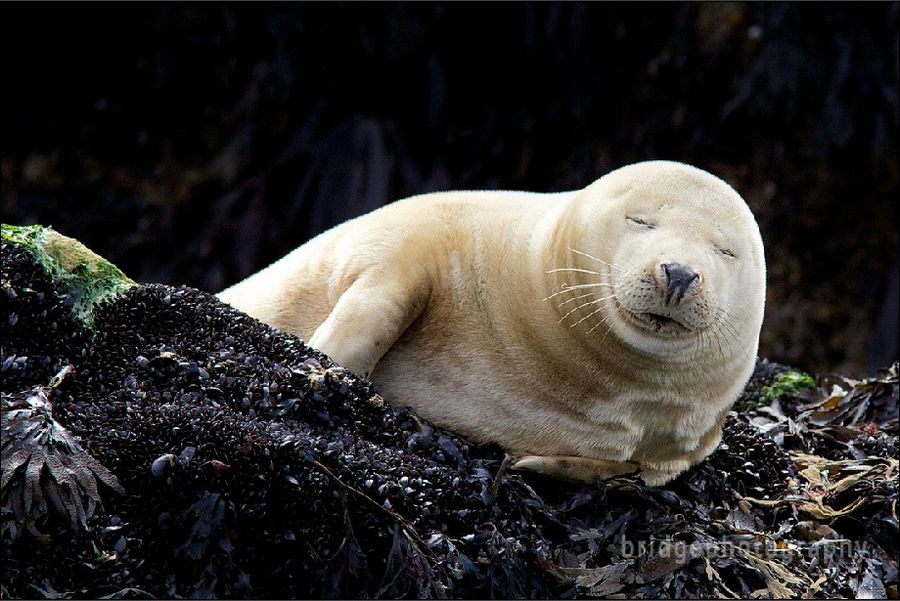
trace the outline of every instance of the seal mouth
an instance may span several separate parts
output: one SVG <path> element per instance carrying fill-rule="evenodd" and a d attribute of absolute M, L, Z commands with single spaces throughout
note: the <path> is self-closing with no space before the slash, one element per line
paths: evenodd
<path fill-rule="evenodd" d="M 663 327 L 671 325 L 675 325 L 684 328 L 682 324 L 673 318 L 662 315 L 649 312 L 641 313 L 635 314 L 637 318 L 648 322 L 657 327 Z"/>
<path fill-rule="evenodd" d="M 660 334 L 687 334 L 693 332 L 693 328 L 691 328 L 675 318 L 670 316 L 652 312 L 637 312 L 630 310 L 616 302 L 617 307 L 625 318 L 626 321 L 637 327 Z"/>
<path fill-rule="evenodd" d="M 658 332 L 664 331 L 669 332 L 689 332 L 691 329 L 676 319 L 671 317 L 650 312 L 645 312 L 641 313 L 631 313 L 638 324 Z"/>

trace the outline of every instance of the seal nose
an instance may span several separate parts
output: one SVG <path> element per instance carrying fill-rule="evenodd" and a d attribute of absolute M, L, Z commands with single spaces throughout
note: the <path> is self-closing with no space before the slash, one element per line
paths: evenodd
<path fill-rule="evenodd" d="M 661 266 L 665 275 L 666 281 L 666 287 L 665 304 L 672 302 L 676 304 L 680 303 L 685 294 L 694 284 L 698 280 L 699 275 L 688 267 L 677 263 L 666 263 Z"/>

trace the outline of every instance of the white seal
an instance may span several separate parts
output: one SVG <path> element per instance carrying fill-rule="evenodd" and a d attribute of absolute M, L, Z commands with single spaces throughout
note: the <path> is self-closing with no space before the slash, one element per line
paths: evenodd
<path fill-rule="evenodd" d="M 765 261 L 759 229 L 746 203 L 727 183 L 702 170 L 675 162 L 653 161 L 620 168 L 581 190 L 551 194 L 520 192 L 452 192 L 428 194 L 401 200 L 326 231 L 272 265 L 220 294 L 224 301 L 277 328 L 297 334 L 347 368 L 370 376 L 389 403 L 410 406 L 437 424 L 483 442 L 497 442 L 518 458 L 515 467 L 585 481 L 637 470 L 649 485 L 665 483 L 710 453 L 720 441 L 723 418 L 753 371 L 765 300 Z"/>

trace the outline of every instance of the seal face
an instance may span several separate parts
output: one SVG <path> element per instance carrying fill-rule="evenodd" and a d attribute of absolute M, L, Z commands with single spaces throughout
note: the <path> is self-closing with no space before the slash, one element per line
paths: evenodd
<path fill-rule="evenodd" d="M 399 201 L 323 233 L 283 259 L 219 295 L 225 301 L 274 326 L 298 334 L 348 368 L 370 375 L 389 402 L 410 405 L 430 420 L 483 442 L 498 442 L 518 457 L 515 467 L 584 481 L 638 470 L 649 485 L 666 482 L 710 453 L 718 443 L 725 415 L 753 370 L 763 313 L 766 275 L 762 242 L 750 210 L 733 188 L 707 172 L 680 163 L 656 161 L 624 166 L 579 191 L 551 194 L 516 192 L 454 192 L 425 195 Z"/>
<path fill-rule="evenodd" d="M 669 357 L 674 350 L 683 357 L 684 346 L 707 351 L 710 344 L 727 346 L 727 338 L 740 338 L 735 320 L 752 316 L 760 319 L 765 287 L 762 245 L 755 222 L 741 199 L 723 183 L 702 172 L 693 173 L 671 165 L 650 163 L 623 169 L 610 176 L 610 181 L 631 176 L 625 192 L 611 182 L 604 181 L 595 194 L 613 196 L 611 203 L 598 202 L 598 218 L 620 223 L 618 232 L 609 233 L 599 254 L 610 257 L 604 275 L 610 283 L 615 314 L 608 322 L 619 338 L 636 349 Z"/>

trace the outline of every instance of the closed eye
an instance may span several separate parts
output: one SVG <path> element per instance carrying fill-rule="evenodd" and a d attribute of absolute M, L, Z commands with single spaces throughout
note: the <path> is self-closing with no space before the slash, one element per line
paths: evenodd
<path fill-rule="evenodd" d="M 716 247 L 716 250 L 723 255 L 730 258 L 735 258 L 735 254 L 731 251 L 727 249 L 719 247 Z"/>
<path fill-rule="evenodd" d="M 636 217 L 626 216 L 626 219 L 631 222 L 648 228 L 649 229 L 654 229 L 658 226 L 656 224 L 648 222 Z"/>

